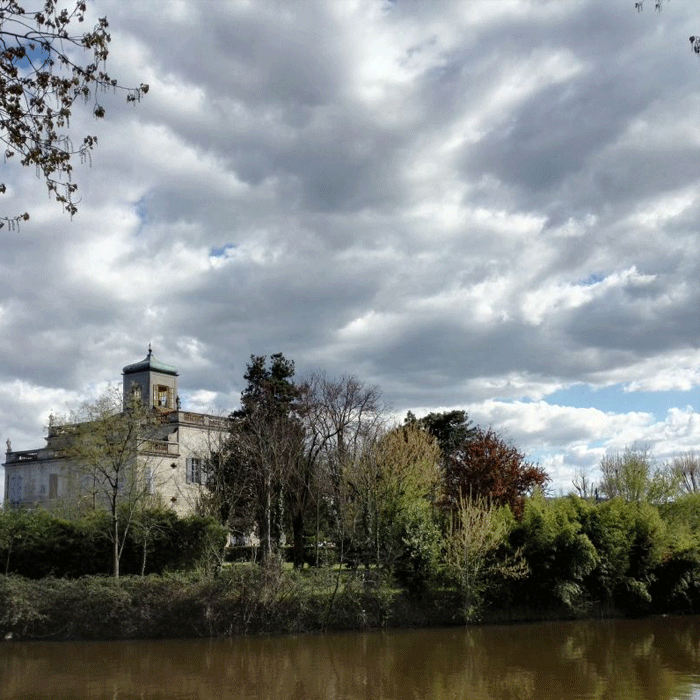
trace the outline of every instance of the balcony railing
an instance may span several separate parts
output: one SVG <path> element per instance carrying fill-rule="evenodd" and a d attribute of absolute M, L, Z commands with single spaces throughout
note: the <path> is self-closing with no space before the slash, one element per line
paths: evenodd
<path fill-rule="evenodd" d="M 30 450 L 26 451 L 20 451 L 7 453 L 6 458 L 6 463 L 21 462 L 30 461 L 34 461 L 39 459 L 39 450 Z"/>
<path fill-rule="evenodd" d="M 228 430 L 230 426 L 230 422 L 228 418 L 213 415 L 190 412 L 186 411 L 177 410 L 168 413 L 168 422 L 174 422 L 218 430 Z"/>
<path fill-rule="evenodd" d="M 139 451 L 142 452 L 156 455 L 171 456 L 179 456 L 179 444 L 165 440 L 146 440 L 141 443 Z"/>
<path fill-rule="evenodd" d="M 42 449 L 18 451 L 7 453 L 5 462 L 6 464 L 22 462 L 28 462 L 40 460 L 46 460 L 61 459 L 65 456 L 65 452 L 62 450 L 47 448 Z"/>

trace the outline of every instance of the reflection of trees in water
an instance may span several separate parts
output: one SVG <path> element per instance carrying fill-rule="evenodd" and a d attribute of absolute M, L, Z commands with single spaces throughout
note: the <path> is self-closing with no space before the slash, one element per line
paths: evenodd
<path fill-rule="evenodd" d="M 449 650 L 437 646 L 429 658 L 433 674 L 441 669 L 444 680 L 442 696 L 434 693 L 432 697 L 475 697 L 493 700 L 527 699 L 554 700 L 583 697 L 628 700 L 641 697 L 662 700 L 685 696 L 700 683 L 698 672 L 700 621 L 697 617 L 670 620 L 662 618 L 655 620 L 539 624 L 465 630 L 455 638 L 462 661 L 460 669 L 448 669 Z"/>
<path fill-rule="evenodd" d="M 667 619 L 658 620 L 561 623 L 549 625 L 532 625 L 513 628 L 508 641 L 497 648 L 492 648 L 491 637 L 479 639 L 475 643 L 489 659 L 481 671 L 489 677 L 490 698 L 516 698 L 508 689 L 502 690 L 499 675 L 512 672 L 514 667 L 522 667 L 532 679 L 531 694 L 519 696 L 544 699 L 584 697 L 627 700 L 637 698 L 668 700 L 689 692 L 693 682 L 689 677 L 698 670 L 698 621 L 680 620 L 673 624 Z M 685 652 L 681 652 L 679 644 L 683 645 Z M 700 679 L 695 675 L 696 685 Z"/>
<path fill-rule="evenodd" d="M 7 644 L 0 658 L 3 698 L 128 698 L 208 700 L 212 699 L 353 700 L 478 698 L 482 700 L 564 700 L 583 697 L 616 700 L 691 698 L 692 688 L 700 688 L 700 617 L 540 624 L 465 629 L 461 628 L 361 634 L 354 633 L 296 637 L 190 641 L 28 644 Z"/>

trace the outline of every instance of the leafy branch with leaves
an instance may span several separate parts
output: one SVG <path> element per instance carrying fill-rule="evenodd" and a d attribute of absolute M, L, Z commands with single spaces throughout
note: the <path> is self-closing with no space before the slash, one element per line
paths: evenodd
<path fill-rule="evenodd" d="M 6 162 L 16 157 L 22 166 L 35 166 L 38 177 L 45 179 L 48 191 L 71 217 L 77 213 L 76 184 L 72 179 L 74 158 L 84 162 L 89 161 L 91 152 L 97 144 L 97 136 L 87 134 L 78 142 L 74 142 L 69 133 L 70 121 L 76 102 L 92 103 L 92 115 L 98 119 L 103 118 L 107 111 L 98 98 L 99 93 L 109 90 L 126 92 L 126 102 L 137 103 L 150 87 L 145 83 L 133 88 L 122 86 L 105 71 L 111 38 L 106 17 L 99 18 L 92 30 L 79 34 L 73 31 L 74 26 L 85 21 L 87 6 L 85 0 L 78 0 L 68 8 L 62 7 L 58 0 L 45 0 L 41 9 L 28 10 L 15 0 L 0 0 L 0 140 L 5 144 L 4 157 Z M 6 223 L 12 228 L 29 219 L 29 213 L 0 218 L 0 228 Z M 90 57 L 86 62 L 78 61 L 76 48 L 89 53 Z M 0 182 L 0 193 L 6 193 L 6 185 Z"/>

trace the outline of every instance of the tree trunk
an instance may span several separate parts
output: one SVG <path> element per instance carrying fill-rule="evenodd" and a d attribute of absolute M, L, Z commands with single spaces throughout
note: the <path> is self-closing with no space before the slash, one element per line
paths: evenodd
<path fill-rule="evenodd" d="M 293 560 L 295 568 L 303 568 L 304 564 L 304 517 L 303 510 L 300 509 L 294 516 L 292 520 L 293 540 Z"/>
<path fill-rule="evenodd" d="M 267 482 L 266 505 L 265 523 L 266 531 L 266 556 L 270 557 L 272 553 L 271 524 L 271 501 L 270 484 L 268 478 Z"/>
<path fill-rule="evenodd" d="M 120 574 L 119 567 L 120 569 L 119 544 L 119 528 L 118 515 L 115 511 L 113 514 L 113 526 L 112 530 L 113 548 L 113 571 L 114 577 L 118 579 Z"/>
<path fill-rule="evenodd" d="M 142 558 L 141 569 L 141 577 L 144 577 L 145 575 L 147 556 L 147 551 L 148 537 L 145 532 L 143 540 Z"/>
<path fill-rule="evenodd" d="M 7 556 L 5 566 L 5 576 L 9 576 L 10 555 L 11 556 L 12 549 L 14 542 L 15 541 L 11 540 L 9 546 L 8 545 Z"/>

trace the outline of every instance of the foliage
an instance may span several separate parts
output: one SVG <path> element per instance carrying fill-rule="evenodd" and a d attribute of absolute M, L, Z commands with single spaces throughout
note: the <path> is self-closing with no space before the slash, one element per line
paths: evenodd
<path fill-rule="evenodd" d="M 240 563 L 219 568 L 226 535 L 222 527 L 210 519 L 198 517 L 178 518 L 172 511 L 157 509 L 147 516 L 157 525 L 149 544 L 147 577 L 131 577 L 141 570 L 142 543 L 137 529 L 132 527 L 123 551 L 121 582 L 85 574 L 106 573 L 110 567 L 109 518 L 100 510 L 73 521 L 43 510 L 0 512 L 0 560 L 6 561 L 9 532 L 13 534 L 8 576 L 0 576 L 0 632 L 29 637 L 85 638 L 191 636 L 375 627 L 395 619 L 407 624 L 487 619 L 492 616 L 609 614 L 700 611 L 700 521 L 696 494 L 664 506 L 662 518 L 657 507 L 647 503 L 628 503 L 620 498 L 597 504 L 572 496 L 547 501 L 540 493 L 527 500 L 522 520 L 516 521 L 508 509 L 464 498 L 452 516 L 451 527 L 441 530 L 428 498 L 407 499 L 388 532 L 395 538 L 393 568 L 373 566 L 357 570 L 326 566 L 296 571 L 286 569 L 279 555 L 266 556 L 260 564 Z M 396 578 L 411 596 L 404 596 L 392 583 Z M 21 579 L 16 573 L 39 580 Z"/>
<path fill-rule="evenodd" d="M 112 566 L 114 576 L 118 578 L 120 573 L 120 560 L 129 530 L 140 511 L 153 504 L 153 498 L 159 479 L 151 460 L 152 443 L 158 441 L 161 431 L 157 413 L 133 397 L 128 405 L 123 407 L 121 392 L 116 388 L 112 388 L 92 403 L 86 403 L 62 425 L 53 427 L 59 439 L 57 443 L 71 467 L 72 491 L 78 495 L 78 507 L 97 509 L 105 508 L 110 516 L 109 536 L 112 543 Z"/>
<path fill-rule="evenodd" d="M 685 530 L 688 537 L 697 538 L 697 544 L 700 544 L 700 493 L 687 493 L 671 502 L 663 505 L 660 510 L 664 520 L 668 525 L 675 535 L 681 529 Z"/>
<path fill-rule="evenodd" d="M 227 530 L 211 517 L 196 515 L 178 517 L 174 511 L 163 508 L 155 508 L 141 513 L 127 540 L 123 557 L 123 568 L 126 573 L 138 574 L 201 570 L 213 574 L 218 571 L 223 560 L 223 551 L 227 541 Z M 150 531 L 147 543 L 147 558 L 143 557 L 144 547 L 142 521 L 147 521 Z"/>
<path fill-rule="evenodd" d="M 526 502 L 522 520 L 513 533 L 513 544 L 522 547 L 523 554 L 531 570 L 531 575 L 524 588 L 531 606 L 558 604 L 569 613 L 581 612 L 588 605 L 586 585 L 586 579 L 599 563 L 598 553 L 583 527 L 582 522 L 593 507 L 585 501 L 573 497 L 547 502 L 540 493 Z"/>
<path fill-rule="evenodd" d="M 376 565 L 391 572 L 402 549 L 402 530 L 401 513 L 416 501 L 422 500 L 432 501 L 436 496 L 440 481 L 440 449 L 435 439 L 419 427 L 407 425 L 395 428 L 378 437 L 374 444 L 367 445 L 359 461 L 347 467 L 342 477 L 350 485 L 348 511 L 353 524 L 352 528 L 356 547 L 366 567 Z"/>
<path fill-rule="evenodd" d="M 442 534 L 435 519 L 434 509 L 427 500 L 419 499 L 408 504 L 401 512 L 399 518 L 400 548 L 395 565 L 395 576 L 411 595 L 424 596 L 439 577 L 443 541 Z"/>
<path fill-rule="evenodd" d="M 373 574 L 350 574 L 343 578 L 336 595 L 331 600 L 328 571 L 310 572 L 285 571 L 273 565 L 275 557 L 270 557 L 263 566 L 246 564 L 229 568 L 215 578 L 189 575 L 134 577 L 125 576 L 119 580 L 89 576 L 76 580 L 48 578 L 36 581 L 14 576 L 0 577 L 0 636 L 12 635 L 16 638 L 87 639 L 187 637 L 205 637 L 257 633 L 286 632 L 293 633 L 327 628 L 356 629 L 385 626 L 390 621 L 396 595 L 385 578 Z"/>
<path fill-rule="evenodd" d="M 313 504 L 314 538 L 317 545 L 321 542 L 322 531 L 337 545 L 336 550 L 339 562 L 356 561 L 362 550 L 361 535 L 357 519 L 359 514 L 355 475 L 384 430 L 385 417 L 379 390 L 373 386 L 366 386 L 354 376 L 344 376 L 337 380 L 329 379 L 322 374 L 313 376 L 304 384 L 302 413 L 305 432 L 305 458 L 309 466 L 313 465 L 313 479 L 309 481 L 309 501 Z"/>
<path fill-rule="evenodd" d="M 92 102 L 91 110 L 95 118 L 104 118 L 106 109 L 96 96 L 98 92 L 125 90 L 127 102 L 137 102 L 148 92 L 148 85 L 142 84 L 137 88 L 124 88 L 105 71 L 109 50 L 110 36 L 106 17 L 100 18 L 92 30 L 79 34 L 73 33 L 75 24 L 85 22 L 86 0 L 76 0 L 71 10 L 62 7 L 58 0 L 44 0 L 42 9 L 28 10 L 17 0 L 1 0 L 0 6 L 0 138 L 6 145 L 4 156 L 7 161 L 17 154 L 23 166 L 34 166 L 46 183 L 48 190 L 71 216 L 78 212 L 75 197 L 77 186 L 72 180 L 74 157 L 86 161 L 97 142 L 97 136 L 85 135 L 80 143 L 74 144 L 68 131 L 76 101 Z M 90 58 L 84 63 L 77 60 L 75 48 L 88 52 Z M 4 221 L 12 224 L 30 217 L 26 214 L 10 218 L 4 217 Z M 0 193 L 5 193 L 6 185 L 0 184 Z"/>
<path fill-rule="evenodd" d="M 287 504 L 291 517 L 295 567 L 302 564 L 307 521 L 313 518 L 316 564 L 320 556 L 321 531 L 326 530 L 329 534 L 342 522 L 341 492 L 344 488 L 342 474 L 346 465 L 353 462 L 365 444 L 370 443 L 382 422 L 382 410 L 379 390 L 372 386 L 367 387 L 354 376 L 344 376 L 337 380 L 329 379 L 322 373 L 312 375 L 299 386 L 299 415 L 303 425 L 304 437 L 303 452 L 288 483 Z"/>
<path fill-rule="evenodd" d="M 600 467 L 601 475 L 600 492 L 609 499 L 620 497 L 629 502 L 637 502 L 646 501 L 657 504 L 671 500 L 678 492 L 678 480 L 670 470 L 657 467 L 651 453 L 645 448 L 628 448 L 623 451 L 607 455 L 601 460 Z"/>
<path fill-rule="evenodd" d="M 106 535 L 109 525 L 104 513 L 97 512 L 76 521 L 55 516 L 47 511 L 39 509 L 35 511 L 9 510 L 0 512 L 0 531 L 7 534 L 0 541 L 0 553 L 5 574 L 16 573 L 33 578 L 39 578 L 50 575 L 74 577 L 87 574 L 103 573 L 108 570 L 110 560 L 108 542 Z"/>
<path fill-rule="evenodd" d="M 240 467 L 241 460 L 240 447 L 230 433 L 216 435 L 216 444 L 208 444 L 208 450 L 202 455 L 203 465 L 202 470 L 206 477 L 193 502 L 193 510 L 200 515 L 210 515 L 229 528 L 233 534 L 240 538 L 247 536 L 255 525 L 249 507 L 252 502 L 251 485 L 248 472 Z"/>
<path fill-rule="evenodd" d="M 245 375 L 247 384 L 241 396 L 241 408 L 231 414 L 231 433 L 227 444 L 211 464 L 207 486 L 224 522 L 241 534 L 257 533 L 268 556 L 279 549 L 283 533 L 292 537 L 294 565 L 299 568 L 305 563 L 307 537 L 314 536 L 316 546 L 333 531 L 340 533 L 347 524 L 344 506 L 347 486 L 344 475 L 382 423 L 378 389 L 366 387 L 353 376 L 332 380 L 320 373 L 298 383 L 294 383 L 294 364 L 278 353 L 268 360 L 265 356 L 252 356 Z M 309 522 L 313 522 L 313 536 L 309 530 Z"/>
<path fill-rule="evenodd" d="M 523 578 L 527 571 L 527 566 L 518 553 L 510 559 L 504 555 L 506 542 L 513 523 L 507 508 L 497 508 L 493 503 L 483 500 L 460 497 L 457 506 L 452 515 L 451 529 L 446 540 L 445 571 L 448 581 L 460 591 L 462 612 L 465 621 L 472 622 L 479 619 L 486 605 L 489 589 L 497 587 L 502 580 Z"/>
<path fill-rule="evenodd" d="M 12 555 L 18 545 L 22 542 L 28 522 L 27 519 L 28 513 L 24 510 L 6 510 L 0 509 L 0 551 L 3 555 L 2 568 L 6 576 L 9 572 Z"/>
<path fill-rule="evenodd" d="M 35 511 L 0 510 L 0 557 L 4 573 L 13 573 L 32 578 L 51 576 L 74 578 L 87 575 L 105 574 L 109 572 L 111 563 L 110 518 L 104 511 L 91 512 L 76 519 L 61 517 L 39 508 Z M 218 569 L 227 537 L 225 529 L 210 518 L 191 516 L 180 518 L 171 510 L 157 509 L 142 514 L 150 523 L 152 529 L 148 544 L 148 559 L 144 562 L 142 533 L 136 528 L 131 528 L 124 542 L 120 569 L 127 574 L 161 573 L 165 571 L 190 570 L 197 568 L 213 573 Z"/>
<path fill-rule="evenodd" d="M 409 410 L 404 422 L 407 425 L 416 424 L 426 430 L 435 437 L 445 457 L 455 450 L 464 446 L 476 435 L 477 430 L 468 417 L 466 412 L 462 410 L 453 410 L 437 413 L 432 412 L 418 420 Z"/>
<path fill-rule="evenodd" d="M 445 468 L 445 494 L 447 505 L 454 509 L 458 507 L 460 499 L 471 498 L 491 501 L 494 505 L 508 505 L 517 517 L 521 516 L 525 496 L 538 488 L 542 488 L 549 479 L 543 469 L 528 462 L 525 457 L 516 447 L 509 444 L 492 429 L 477 428 L 473 437 L 465 444 L 448 456 Z"/>
<path fill-rule="evenodd" d="M 539 495 L 527 501 L 522 521 L 514 531 L 511 540 L 514 546 L 521 546 L 533 574 L 523 585 L 523 597 L 532 606 L 550 607 L 555 603 L 571 614 L 580 614 L 596 607 L 602 611 L 622 611 L 635 614 L 651 611 L 655 605 L 652 595 L 657 570 L 669 552 L 665 526 L 656 507 L 646 503 L 628 503 L 620 498 L 597 504 L 573 496 L 547 501 Z"/>
<path fill-rule="evenodd" d="M 238 500 L 238 511 L 232 514 L 254 524 L 267 556 L 272 555 L 279 548 L 284 528 L 284 507 L 289 481 L 302 454 L 303 446 L 303 429 L 299 419 L 297 401 L 300 392 L 293 382 L 294 363 L 278 353 L 271 356 L 269 367 L 265 356 L 252 356 L 244 376 L 247 384 L 241 395 L 241 408 L 231 414 L 231 441 L 227 471 L 229 477 L 244 482 L 244 486 L 236 485 L 241 496 Z"/>
<path fill-rule="evenodd" d="M 589 587 L 592 594 L 603 604 L 631 612 L 643 612 L 651 608 L 651 591 L 655 567 L 660 563 L 666 550 L 666 529 L 657 509 L 649 503 L 627 503 L 621 497 L 601 504 L 590 511 L 585 523 L 585 532 L 598 553 L 598 564 L 590 576 Z"/>
<path fill-rule="evenodd" d="M 286 359 L 282 353 L 275 353 L 270 358 L 270 363 L 268 368 L 266 356 L 259 356 L 251 355 L 251 360 L 244 375 L 247 385 L 241 395 L 241 408 L 231 414 L 233 419 L 244 419 L 264 407 L 267 412 L 286 415 L 293 405 L 298 396 L 298 391 L 292 380 L 294 373 L 294 362 Z"/>
<path fill-rule="evenodd" d="M 655 610 L 661 612 L 684 613 L 697 613 L 700 608 L 700 550 L 696 547 L 674 552 L 667 557 L 656 567 L 650 591 L 652 598 L 655 603 Z"/>
<path fill-rule="evenodd" d="M 655 579 L 652 583 L 652 595 L 658 610 L 665 612 L 695 612 L 700 610 L 700 493 L 693 491 L 663 506 L 660 514 L 667 528 L 668 550 L 655 570 Z"/>

